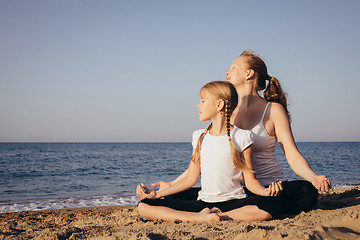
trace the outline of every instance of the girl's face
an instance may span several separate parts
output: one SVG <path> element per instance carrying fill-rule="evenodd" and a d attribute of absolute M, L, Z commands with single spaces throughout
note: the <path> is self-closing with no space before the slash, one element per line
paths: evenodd
<path fill-rule="evenodd" d="M 228 71 L 224 74 L 227 76 L 227 81 L 231 83 L 235 86 L 241 86 L 239 85 L 245 84 L 247 77 L 248 71 L 249 69 L 245 58 L 240 56 L 236 59 L 235 60 Z"/>
<path fill-rule="evenodd" d="M 218 108 L 218 100 L 214 99 L 207 89 L 202 89 L 200 93 L 200 102 L 198 106 L 197 107 L 199 110 L 199 119 L 200 121 L 204 121 L 211 120 L 212 117 L 216 116 L 216 113 L 217 115 L 219 111 Z"/>

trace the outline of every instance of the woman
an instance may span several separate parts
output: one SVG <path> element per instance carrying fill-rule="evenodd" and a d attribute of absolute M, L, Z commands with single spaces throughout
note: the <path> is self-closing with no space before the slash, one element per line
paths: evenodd
<path fill-rule="evenodd" d="M 253 135 L 253 167 L 255 171 L 255 176 L 265 188 L 273 182 L 283 181 L 282 185 L 283 189 L 280 196 L 283 201 L 283 206 L 280 212 L 286 214 L 294 214 L 311 210 L 317 202 L 317 198 L 318 190 L 323 191 L 328 191 L 331 187 L 331 182 L 325 175 L 318 175 L 312 170 L 307 161 L 298 150 L 295 143 L 290 125 L 290 117 L 287 107 L 286 97 L 277 79 L 268 75 L 267 68 L 264 62 L 261 58 L 250 51 L 244 51 L 233 63 L 230 68 L 225 74 L 228 81 L 234 85 L 239 96 L 239 103 L 232 116 L 234 125 L 238 128 L 251 131 Z M 301 180 L 297 181 L 287 181 L 282 168 L 275 155 L 275 148 L 277 140 L 278 141 L 292 170 L 306 181 Z M 171 197 L 191 199 L 195 197 L 197 189 L 192 189 Z M 151 185 L 155 187 L 166 188 L 186 175 L 186 171 L 171 183 L 163 182 L 159 182 Z M 259 91 L 264 90 L 264 97 L 259 96 Z M 275 196 L 282 190 L 278 187 L 274 194 Z M 248 191 L 249 196 L 255 195 Z"/>

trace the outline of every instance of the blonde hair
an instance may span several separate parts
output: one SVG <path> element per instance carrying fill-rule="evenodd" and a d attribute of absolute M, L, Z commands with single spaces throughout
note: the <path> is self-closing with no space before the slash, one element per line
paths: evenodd
<path fill-rule="evenodd" d="M 236 90 L 232 84 L 228 82 L 224 81 L 214 81 L 208 83 L 200 89 L 202 90 L 205 89 L 215 98 L 219 100 L 223 100 L 225 104 L 224 109 L 226 120 L 227 135 L 229 139 L 230 149 L 233 162 L 234 166 L 238 169 L 242 170 L 247 169 L 246 165 L 243 159 L 239 156 L 239 152 L 237 151 L 233 141 L 230 136 L 230 117 L 233 112 L 237 106 L 238 102 L 238 96 Z M 196 147 L 191 158 L 192 161 L 196 163 L 200 161 L 200 154 L 201 146 L 203 138 L 207 132 L 211 129 L 212 125 L 211 123 L 203 133 L 202 133 L 198 139 Z"/>
<path fill-rule="evenodd" d="M 264 97 L 266 101 L 271 102 L 276 102 L 281 104 L 284 108 L 287 114 L 289 120 L 291 119 L 290 114 L 287 107 L 288 106 L 287 101 L 287 97 L 281 86 L 279 80 L 274 77 L 268 75 L 267 67 L 265 63 L 260 56 L 256 55 L 253 51 L 249 50 L 245 50 L 240 56 L 246 57 L 249 68 L 254 70 L 258 76 L 256 84 L 256 90 L 259 91 L 265 89 L 264 93 Z M 266 86 L 266 80 L 270 83 Z"/>

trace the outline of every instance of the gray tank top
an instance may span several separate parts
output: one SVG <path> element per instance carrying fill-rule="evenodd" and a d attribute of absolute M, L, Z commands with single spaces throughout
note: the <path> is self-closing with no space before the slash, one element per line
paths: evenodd
<path fill-rule="evenodd" d="M 253 136 L 253 165 L 255 172 L 256 177 L 263 186 L 267 186 L 273 182 L 286 180 L 283 169 L 276 157 L 275 153 L 275 149 L 277 141 L 276 136 L 270 136 L 266 130 L 263 123 L 264 117 L 267 111 L 270 101 L 266 106 L 265 110 L 259 123 L 254 127 L 250 130 Z"/>

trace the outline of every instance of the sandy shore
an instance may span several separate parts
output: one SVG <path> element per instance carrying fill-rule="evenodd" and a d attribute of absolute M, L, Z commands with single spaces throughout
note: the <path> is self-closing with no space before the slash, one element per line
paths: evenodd
<path fill-rule="evenodd" d="M 0 239 L 312 239 L 360 239 L 360 186 L 349 189 L 342 189 L 331 192 L 326 195 L 320 195 L 319 202 L 315 209 L 307 213 L 304 212 L 295 216 L 285 216 L 281 219 L 259 222 L 223 221 L 214 223 L 189 223 L 176 221 L 169 223 L 158 221 L 148 221 L 139 217 L 135 206 L 121 207 L 102 207 L 71 209 L 51 210 L 10 213 L 0 213 Z"/>

